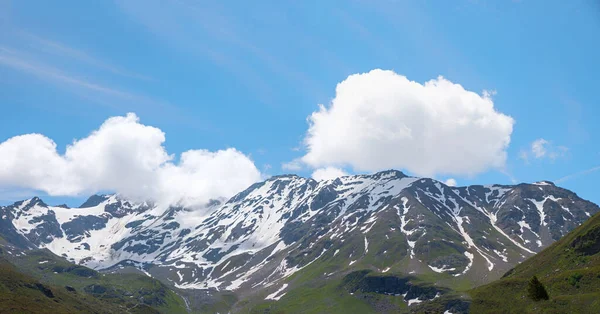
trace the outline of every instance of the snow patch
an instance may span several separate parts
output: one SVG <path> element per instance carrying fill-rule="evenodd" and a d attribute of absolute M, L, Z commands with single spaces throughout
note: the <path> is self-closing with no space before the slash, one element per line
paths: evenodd
<path fill-rule="evenodd" d="M 423 301 L 417 298 L 413 299 L 411 299 L 407 300 L 408 306 L 411 306 L 413 304 L 417 304 L 423 302 Z"/>
<path fill-rule="evenodd" d="M 474 255 L 471 253 L 467 251 L 465 251 L 464 254 L 469 260 L 469 262 L 466 268 L 464 269 L 462 273 L 456 274 L 452 276 L 458 276 L 466 274 L 470 269 L 472 267 L 474 259 Z"/>
<path fill-rule="evenodd" d="M 429 265 L 427 266 L 435 272 L 440 273 L 451 271 L 457 270 L 454 268 L 446 268 L 449 266 L 445 265 L 444 265 L 440 268 L 433 266 Z"/>
<path fill-rule="evenodd" d="M 533 203 L 537 210 L 539 214 L 540 220 L 540 222 L 542 226 L 546 226 L 547 225 L 546 218 L 546 213 L 544 212 L 544 208 L 543 208 L 545 203 L 549 198 L 550 197 L 545 197 L 542 201 L 538 201 L 534 199 L 528 199 L 529 201 Z"/>
<path fill-rule="evenodd" d="M 287 284 L 283 284 L 282 287 L 273 293 L 268 295 L 265 299 L 266 300 L 273 300 L 277 301 L 287 293 L 282 293 L 284 289 L 285 290 L 287 288 L 288 284 L 286 283 Z"/>

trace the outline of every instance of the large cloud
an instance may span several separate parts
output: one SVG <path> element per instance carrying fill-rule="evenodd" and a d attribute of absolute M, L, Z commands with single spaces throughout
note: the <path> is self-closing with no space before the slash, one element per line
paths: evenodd
<path fill-rule="evenodd" d="M 482 96 L 440 77 L 422 84 L 410 80 L 391 71 L 374 70 L 368 73 L 352 75 L 337 85 L 336 94 L 329 107 L 322 106 L 308 118 L 310 125 L 305 141 L 307 152 L 302 161 L 313 167 L 350 166 L 358 171 L 374 171 L 391 168 L 406 169 L 418 175 L 429 176 L 440 174 L 473 175 L 491 168 L 502 168 L 506 160 L 506 149 L 509 145 L 514 119 L 495 110 L 490 93 L 484 92 Z"/>
<path fill-rule="evenodd" d="M 16 187 L 43 191 L 51 195 L 73 196 L 100 191 L 113 191 L 132 198 L 152 200 L 171 203 L 182 201 L 189 205 L 202 204 L 213 198 L 229 197 L 261 178 L 261 174 L 249 158 L 233 148 L 212 152 L 204 150 L 192 150 L 182 153 L 179 162 L 174 162 L 174 156 L 167 153 L 163 145 L 166 136 L 160 129 L 141 124 L 137 116 L 130 113 L 125 116 L 112 117 L 105 121 L 98 130 L 68 146 L 64 154 L 58 154 L 56 145 L 51 139 L 39 134 L 29 134 L 13 137 L 0 144 L 0 187 Z"/>

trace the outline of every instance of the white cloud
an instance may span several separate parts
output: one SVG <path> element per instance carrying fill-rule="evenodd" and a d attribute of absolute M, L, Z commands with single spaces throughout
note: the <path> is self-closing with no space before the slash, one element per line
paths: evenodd
<path fill-rule="evenodd" d="M 346 172 L 341 169 L 333 167 L 328 167 L 324 168 L 321 168 L 314 171 L 312 175 L 312 178 L 318 181 L 333 179 L 344 176 L 348 175 Z"/>
<path fill-rule="evenodd" d="M 486 92 L 482 95 L 466 90 L 460 85 L 453 83 L 442 77 L 421 84 L 391 71 L 375 70 L 368 73 L 352 75 L 337 85 L 335 98 L 328 107 L 322 106 L 308 118 L 310 125 L 305 140 L 307 154 L 301 158 L 303 162 L 313 167 L 350 166 L 359 171 L 374 171 L 392 168 L 402 168 L 422 176 L 434 176 L 438 174 L 473 175 L 494 168 L 503 169 L 506 159 L 506 149 L 509 144 L 514 122 L 512 118 L 495 110 L 491 96 L 493 92 Z"/>
<path fill-rule="evenodd" d="M 113 191 L 135 199 L 146 199 L 171 203 L 182 201 L 189 206 L 202 204 L 213 198 L 229 197 L 260 179 L 261 175 L 250 158 L 233 148 L 212 152 L 205 150 L 190 150 L 182 153 L 178 162 L 174 162 L 174 156 L 167 153 L 164 147 L 165 135 L 160 129 L 141 124 L 135 114 L 130 113 L 125 116 L 112 117 L 106 120 L 99 128 L 88 136 L 68 145 L 64 154 L 58 154 L 55 142 L 41 134 L 29 134 L 13 137 L 0 144 L 0 187 L 15 187 L 42 191 L 54 196 L 72 196 L 101 191 Z"/>
<path fill-rule="evenodd" d="M 119 75 L 127 77 L 145 80 L 150 80 L 149 77 L 128 71 L 98 59 L 81 50 L 76 49 L 72 47 L 59 42 L 53 41 L 22 30 L 19 30 L 14 33 L 27 40 L 41 51 L 61 57 L 66 58 L 71 62 L 75 62 L 79 61 L 83 64 L 88 65 Z"/>
<path fill-rule="evenodd" d="M 302 160 L 297 159 L 291 160 L 293 161 L 282 163 L 282 165 L 281 166 L 283 170 L 294 171 L 299 171 L 303 169 L 303 165 L 301 161 Z"/>
<path fill-rule="evenodd" d="M 556 146 L 558 147 L 553 148 L 553 149 L 549 154 L 549 158 L 553 160 L 558 158 L 567 156 L 569 152 L 569 148 L 565 146 Z"/>
<path fill-rule="evenodd" d="M 449 186 L 453 187 L 457 186 L 457 182 L 454 178 L 451 178 L 447 179 L 444 183 Z"/>
<path fill-rule="evenodd" d="M 44 80 L 55 83 L 84 90 L 90 92 L 95 92 L 106 95 L 113 96 L 125 99 L 139 99 L 139 96 L 90 81 L 68 74 L 58 69 L 48 65 L 23 58 L 19 52 L 0 47 L 0 66 L 5 66 L 27 73 Z"/>
<path fill-rule="evenodd" d="M 531 147 L 531 151 L 535 158 L 541 158 L 545 156 L 547 152 L 545 145 L 549 144 L 548 143 L 545 139 L 541 138 L 532 142 Z"/>
<path fill-rule="evenodd" d="M 547 158 L 553 161 L 559 158 L 567 156 L 569 149 L 564 146 L 556 146 L 551 142 L 542 138 L 540 138 L 533 141 L 530 146 L 529 150 L 521 150 L 519 154 L 519 158 L 523 160 L 527 165 L 529 162 L 529 158 L 530 156 L 536 159 L 542 159 Z"/>

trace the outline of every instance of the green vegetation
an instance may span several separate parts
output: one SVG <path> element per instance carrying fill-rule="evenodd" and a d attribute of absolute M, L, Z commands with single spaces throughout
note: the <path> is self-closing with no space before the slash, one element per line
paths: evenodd
<path fill-rule="evenodd" d="M 569 283 L 573 286 L 578 288 L 580 287 L 579 282 L 583 276 L 583 275 L 579 273 L 575 273 L 569 277 Z"/>
<path fill-rule="evenodd" d="M 330 281 L 310 287 L 305 286 L 290 290 L 279 302 L 267 301 L 259 304 L 251 308 L 250 313 L 315 313 L 313 314 L 322 313 L 377 313 L 373 307 L 364 301 L 369 298 L 376 302 L 374 295 L 352 295 L 346 291 L 339 289 L 339 281 Z"/>
<path fill-rule="evenodd" d="M 187 313 L 184 301 L 178 295 L 163 284 L 156 280 L 140 274 L 103 274 L 82 266 L 72 264 L 46 250 L 21 251 L 15 248 L 0 245 L 0 312 L 75 313 Z"/>
<path fill-rule="evenodd" d="M 548 293 L 543 285 L 536 276 L 533 276 L 528 283 L 527 292 L 528 297 L 534 301 L 547 300 L 549 299 Z"/>
<path fill-rule="evenodd" d="M 418 307 L 428 308 L 425 312 L 436 313 L 443 313 L 446 303 L 427 307 L 428 301 L 418 305 L 414 304 L 409 308 L 402 294 L 406 293 L 405 286 L 409 284 L 418 292 L 413 291 L 407 296 L 412 299 L 419 297 L 424 300 L 436 297 L 437 290 L 443 292 L 434 300 L 449 303 L 455 302 L 458 309 L 469 308 L 464 299 L 464 293 L 475 285 L 472 278 L 454 276 L 427 270 L 417 276 L 407 274 L 411 261 L 408 247 L 402 233 L 387 231 L 396 226 L 385 222 L 393 220 L 381 218 L 382 226 L 372 229 L 368 238 L 368 254 L 364 249 L 365 238 L 363 234 L 345 238 L 343 245 L 321 246 L 317 244 L 309 251 L 299 251 L 291 256 L 292 263 L 298 260 L 315 261 L 285 280 L 288 286 L 279 300 L 264 300 L 267 296 L 280 288 L 283 283 L 276 284 L 267 290 L 238 301 L 231 312 L 250 313 L 406 313 Z M 434 251 L 443 250 L 445 255 L 451 255 L 457 251 L 452 245 L 434 238 L 430 242 L 418 240 L 428 247 L 421 253 L 431 258 L 438 258 Z M 319 259 L 315 260 L 324 250 L 328 249 Z M 432 228 L 431 233 L 438 233 L 438 229 Z M 442 263 L 450 264 L 449 260 Z M 444 237 L 445 233 L 438 236 Z"/>
<path fill-rule="evenodd" d="M 443 299 L 448 301 L 458 296 L 447 289 L 435 286 L 416 277 L 390 273 L 384 274 L 369 270 L 359 270 L 348 273 L 341 277 L 320 278 L 319 280 L 308 281 L 298 281 L 302 283 L 287 291 L 278 301 L 270 300 L 264 300 L 265 296 L 255 298 L 251 300 L 247 300 L 238 304 L 238 312 L 263 313 L 408 313 L 409 309 L 403 295 L 408 293 L 410 298 L 433 299 Z M 439 292 L 445 295 L 440 297 Z"/>
<path fill-rule="evenodd" d="M 0 313 L 95 313 L 100 311 L 93 309 L 105 309 L 106 312 L 119 312 L 120 308 L 115 305 L 105 303 L 92 297 L 71 292 L 62 287 L 52 286 L 42 284 L 34 278 L 21 273 L 11 264 L 5 258 L 0 258 Z"/>
<path fill-rule="evenodd" d="M 546 249 L 509 271 L 502 279 L 469 291 L 472 298 L 471 313 L 600 313 L 600 214 L 597 214 L 573 231 Z M 540 285 L 534 283 L 534 277 Z M 544 297 L 544 291 L 549 297 Z M 545 291 L 540 290 L 545 287 Z"/>

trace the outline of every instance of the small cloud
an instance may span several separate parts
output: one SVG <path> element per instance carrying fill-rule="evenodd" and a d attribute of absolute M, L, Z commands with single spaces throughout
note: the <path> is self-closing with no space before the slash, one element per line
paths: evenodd
<path fill-rule="evenodd" d="M 333 179 L 348 175 L 344 170 L 338 168 L 332 167 L 327 167 L 325 168 L 321 168 L 314 171 L 312 175 L 312 178 L 318 181 L 322 181 L 326 180 Z"/>
<path fill-rule="evenodd" d="M 497 91 L 495 90 L 483 90 L 483 92 L 482 93 L 485 98 L 491 98 L 491 97 L 496 95 L 497 93 Z"/>
<path fill-rule="evenodd" d="M 530 148 L 527 150 L 521 150 L 519 153 L 519 159 L 522 159 L 526 164 L 530 164 L 530 158 L 537 159 L 543 159 L 547 158 L 553 161 L 559 158 L 565 157 L 568 154 L 569 148 L 565 146 L 555 146 L 552 142 L 547 140 L 543 138 L 540 138 L 535 140 L 530 144 Z"/>
<path fill-rule="evenodd" d="M 282 169 L 290 171 L 299 171 L 303 169 L 303 164 L 299 159 L 295 159 L 289 162 L 282 163 Z"/>
<path fill-rule="evenodd" d="M 550 159 L 554 160 L 558 158 L 563 157 L 567 155 L 569 151 L 569 148 L 564 146 L 558 146 L 555 151 L 550 152 L 548 156 Z"/>
<path fill-rule="evenodd" d="M 545 156 L 547 152 L 546 145 L 550 143 L 549 142 L 542 138 L 535 140 L 531 145 L 531 151 L 533 154 L 535 158 L 541 158 Z"/>
<path fill-rule="evenodd" d="M 449 186 L 453 187 L 457 185 L 457 181 L 453 178 L 448 178 L 450 179 L 447 179 L 444 183 Z"/>

